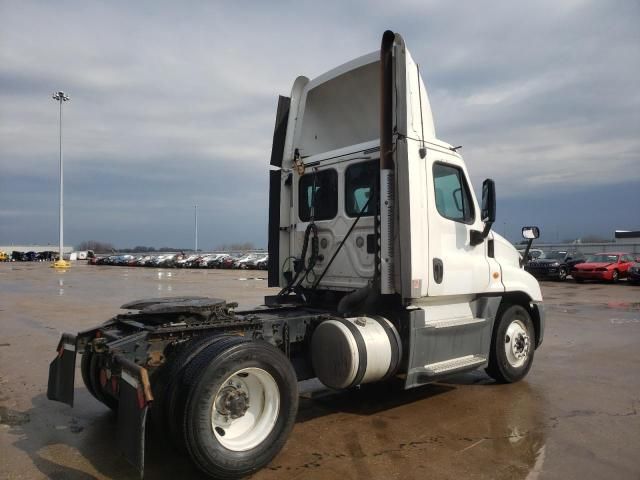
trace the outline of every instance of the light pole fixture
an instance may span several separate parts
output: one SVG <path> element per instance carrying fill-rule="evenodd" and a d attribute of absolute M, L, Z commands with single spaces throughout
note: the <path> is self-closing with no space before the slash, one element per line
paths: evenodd
<path fill-rule="evenodd" d="M 59 259 L 52 265 L 56 268 L 68 268 L 71 264 L 64 260 L 63 251 L 64 247 L 63 240 L 63 162 L 62 131 L 62 104 L 71 99 L 63 91 L 57 91 L 51 97 L 59 103 L 59 179 L 60 183 L 59 188 Z"/>

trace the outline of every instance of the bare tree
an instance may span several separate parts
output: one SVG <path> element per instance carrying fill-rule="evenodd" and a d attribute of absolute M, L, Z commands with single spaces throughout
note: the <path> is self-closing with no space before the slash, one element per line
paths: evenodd
<path fill-rule="evenodd" d="M 79 244 L 75 249 L 79 251 L 91 250 L 97 253 L 111 253 L 115 248 L 111 243 L 92 240 L 84 241 Z"/>

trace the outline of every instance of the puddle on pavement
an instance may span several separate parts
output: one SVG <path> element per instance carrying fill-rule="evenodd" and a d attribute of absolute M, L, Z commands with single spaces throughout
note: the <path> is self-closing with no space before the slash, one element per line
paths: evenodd
<path fill-rule="evenodd" d="M 574 315 L 582 313 L 593 312 L 594 310 L 605 311 L 617 311 L 625 315 L 629 313 L 634 314 L 640 311 L 640 302 L 613 302 L 588 304 L 568 302 L 567 303 L 557 304 L 548 304 L 546 307 L 547 311 Z"/>
<path fill-rule="evenodd" d="M 606 308 L 613 309 L 621 309 L 629 311 L 640 311 L 640 302 L 610 302 L 606 304 Z"/>

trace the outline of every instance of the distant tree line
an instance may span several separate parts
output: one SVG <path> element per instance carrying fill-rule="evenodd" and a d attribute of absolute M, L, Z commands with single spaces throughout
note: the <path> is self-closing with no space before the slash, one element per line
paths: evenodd
<path fill-rule="evenodd" d="M 251 242 L 246 242 L 242 243 L 238 243 L 224 244 L 218 246 L 215 250 L 224 251 L 238 251 L 255 250 L 255 245 Z"/>
<path fill-rule="evenodd" d="M 115 251 L 115 247 L 111 243 L 92 240 L 81 242 L 77 247 L 76 245 L 76 250 L 81 251 L 91 250 L 97 253 L 111 253 Z"/>

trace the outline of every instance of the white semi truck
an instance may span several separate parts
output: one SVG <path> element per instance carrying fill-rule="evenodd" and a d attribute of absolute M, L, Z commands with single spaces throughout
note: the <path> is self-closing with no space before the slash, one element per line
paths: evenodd
<path fill-rule="evenodd" d="M 297 77 L 290 96 L 279 98 L 271 159 L 269 217 L 269 286 L 280 287 L 280 294 L 265 298 L 265 305 L 243 311 L 222 299 L 195 297 L 140 300 L 122 306 L 127 312 L 77 335 L 63 334 L 49 372 L 48 398 L 72 404 L 76 353 L 82 353 L 81 370 L 85 386 L 97 399 L 118 412 L 118 446 L 142 474 L 147 413 L 172 440 L 185 447 L 200 470 L 215 478 L 240 478 L 268 464 L 285 444 L 296 417 L 299 381 L 315 378 L 331 389 L 346 389 L 373 382 L 398 381 L 407 389 L 456 373 L 482 368 L 498 382 L 516 382 L 526 375 L 543 338 L 544 320 L 541 290 L 536 280 L 522 269 L 517 249 L 490 228 L 495 218 L 495 184 L 489 179 L 483 184 L 481 205 L 475 198 L 465 163 L 455 147 L 437 139 L 428 96 L 418 67 L 400 35 L 386 31 L 379 51 L 350 61 L 314 79 Z M 537 227 L 525 227 L 522 234 L 531 241 L 539 235 Z"/>

